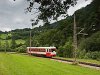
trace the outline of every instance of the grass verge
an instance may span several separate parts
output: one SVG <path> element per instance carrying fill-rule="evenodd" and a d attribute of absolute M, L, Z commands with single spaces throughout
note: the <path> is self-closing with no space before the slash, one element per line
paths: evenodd
<path fill-rule="evenodd" d="M 79 66 L 72 65 L 68 64 L 55 61 L 45 58 L 34 57 L 32 56 L 18 54 L 4 53 L 0 53 L 0 75 L 98 75 L 100 74 L 100 70 L 97 70 L 83 67 Z"/>

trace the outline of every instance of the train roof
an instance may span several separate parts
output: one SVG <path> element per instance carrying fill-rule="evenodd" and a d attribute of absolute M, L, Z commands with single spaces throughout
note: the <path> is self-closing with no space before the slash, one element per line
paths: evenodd
<path fill-rule="evenodd" d="M 29 48 L 48 48 L 46 49 L 57 48 L 55 47 L 26 47 Z"/>

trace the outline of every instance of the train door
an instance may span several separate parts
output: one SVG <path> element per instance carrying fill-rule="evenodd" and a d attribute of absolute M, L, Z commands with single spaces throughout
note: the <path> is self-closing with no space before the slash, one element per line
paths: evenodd
<path fill-rule="evenodd" d="M 46 52 L 49 52 L 49 49 L 46 49 Z"/>
<path fill-rule="evenodd" d="M 49 53 L 49 49 L 46 49 L 46 56 L 48 57 L 52 57 L 50 51 Z"/>

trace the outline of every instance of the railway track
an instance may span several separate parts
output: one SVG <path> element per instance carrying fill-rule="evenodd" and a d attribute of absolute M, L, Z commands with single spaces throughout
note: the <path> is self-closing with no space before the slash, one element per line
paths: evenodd
<path fill-rule="evenodd" d="M 94 69 L 100 70 L 100 65 L 98 64 L 91 63 L 87 62 L 84 62 L 78 61 L 79 65 L 82 66 L 92 68 L 96 68 Z M 48 59 L 51 59 L 56 60 L 62 62 L 70 63 L 74 62 L 74 60 L 70 60 L 58 58 L 53 58 L 55 57 L 51 58 Z M 46 57 L 35 56 L 40 58 L 44 58 Z"/>
<path fill-rule="evenodd" d="M 92 68 L 96 68 L 96 69 L 100 70 L 100 65 L 98 64 L 91 63 L 78 61 L 79 65 Z M 69 62 L 75 62 L 72 60 L 63 59 L 57 58 L 49 58 L 51 59 L 60 61 Z"/>

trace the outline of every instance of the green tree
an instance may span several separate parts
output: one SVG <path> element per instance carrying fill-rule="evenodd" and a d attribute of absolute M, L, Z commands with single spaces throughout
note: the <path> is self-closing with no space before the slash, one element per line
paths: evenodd
<path fill-rule="evenodd" d="M 13 38 L 11 41 L 11 48 L 14 49 L 15 49 L 17 45 L 15 40 Z"/>
<path fill-rule="evenodd" d="M 34 25 L 35 25 L 40 21 L 38 20 L 42 20 L 46 23 L 48 23 L 49 18 L 50 19 L 55 19 L 56 21 L 58 17 L 62 15 L 66 16 L 67 12 L 67 10 L 68 10 L 70 6 L 74 6 L 77 2 L 79 0 L 26 0 L 29 2 L 29 6 L 27 8 L 27 12 L 32 12 L 32 8 L 33 9 L 35 8 L 33 8 L 34 6 L 34 4 L 35 2 L 39 4 L 39 7 L 36 7 L 35 9 L 39 9 L 36 11 L 39 11 L 39 13 L 38 17 L 35 17 L 36 20 L 31 20 L 34 21 L 36 22 L 31 24 Z"/>
<path fill-rule="evenodd" d="M 5 40 L 5 52 L 8 51 L 10 51 L 10 48 L 8 40 Z"/>
<path fill-rule="evenodd" d="M 73 57 L 73 47 L 71 42 L 69 41 L 70 42 L 66 42 L 64 46 L 61 46 L 58 48 L 57 55 L 61 57 L 67 57 L 68 58 Z"/>
<path fill-rule="evenodd" d="M 2 47 L 1 40 L 0 41 L 0 47 Z"/>
<path fill-rule="evenodd" d="M 81 41 L 80 45 L 79 45 L 81 50 L 85 49 L 87 52 L 92 51 L 100 51 L 100 31 L 99 31 L 95 33 L 90 37 L 89 38 L 82 40 L 84 41 Z"/>

